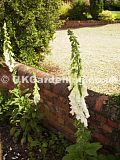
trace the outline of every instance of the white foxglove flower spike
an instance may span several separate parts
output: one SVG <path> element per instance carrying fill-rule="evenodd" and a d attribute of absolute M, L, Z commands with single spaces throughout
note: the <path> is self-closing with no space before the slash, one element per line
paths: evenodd
<path fill-rule="evenodd" d="M 5 60 L 5 63 L 8 67 L 11 73 L 12 71 L 13 73 L 13 71 L 15 67 L 15 62 L 14 57 L 13 59 L 14 53 L 13 54 L 12 49 L 10 39 L 8 35 L 7 30 L 6 24 L 4 21 L 4 28 L 3 26 L 4 30 L 4 37 L 3 52 Z"/>
<path fill-rule="evenodd" d="M 36 75 L 34 75 L 34 89 L 33 93 L 34 97 L 34 102 L 36 106 L 40 101 L 40 96 L 39 92 L 40 88 L 38 86 Z"/>
<path fill-rule="evenodd" d="M 82 66 L 80 54 L 79 48 L 79 44 L 76 38 L 71 30 L 68 30 L 68 35 L 70 36 L 69 40 L 70 39 L 72 49 L 71 50 L 71 75 L 72 81 L 70 82 L 70 86 L 68 88 L 71 92 L 69 96 L 70 104 L 71 111 L 70 112 L 71 114 L 76 116 L 76 119 L 82 121 L 80 122 L 84 124 L 84 127 L 86 127 L 88 126 L 87 119 L 90 115 L 85 102 L 85 99 L 84 99 L 87 95 L 87 88 L 83 87 L 85 86 L 83 82 L 82 71 Z"/>

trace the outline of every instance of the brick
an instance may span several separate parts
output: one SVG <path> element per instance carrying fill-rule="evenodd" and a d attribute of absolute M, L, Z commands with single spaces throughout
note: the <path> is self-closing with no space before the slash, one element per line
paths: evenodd
<path fill-rule="evenodd" d="M 115 122 L 108 119 L 107 121 L 108 125 L 112 127 L 113 128 L 118 128 L 119 124 L 118 126 L 118 123 Z"/>
<path fill-rule="evenodd" d="M 51 84 L 49 83 L 44 83 L 43 85 L 46 90 L 51 90 Z"/>
<path fill-rule="evenodd" d="M 59 96 L 59 99 L 62 104 L 70 106 L 69 105 L 69 99 L 61 96 Z"/>
<path fill-rule="evenodd" d="M 68 85 L 70 84 L 66 83 L 61 83 L 63 82 L 59 83 L 55 85 L 54 84 L 53 92 L 56 93 L 56 94 L 64 97 L 67 98 L 70 93 L 69 89 L 68 91 Z"/>
<path fill-rule="evenodd" d="M 101 115 L 96 115 L 96 120 L 101 122 L 103 124 L 107 122 L 107 118 L 106 118 Z"/>
<path fill-rule="evenodd" d="M 57 83 L 59 84 L 55 84 L 53 90 L 54 93 L 61 95 L 61 94 L 65 87 L 65 84 L 63 83 Z"/>
<path fill-rule="evenodd" d="M 102 129 L 106 132 L 108 133 L 112 133 L 112 128 L 110 127 L 106 124 L 104 124 L 103 126 L 102 124 Z"/>
<path fill-rule="evenodd" d="M 46 98 L 51 97 L 49 98 L 58 97 L 57 94 L 54 93 L 50 91 L 46 90 L 44 90 L 44 96 L 45 94 Z"/>
<path fill-rule="evenodd" d="M 39 78 L 42 78 L 50 76 L 49 75 L 49 74 L 46 73 L 41 71 L 37 70 L 38 71 L 37 73 L 35 69 L 36 76 Z"/>
<path fill-rule="evenodd" d="M 88 27 L 92 26 L 96 26 L 108 24 L 106 22 L 102 22 L 94 20 L 89 20 L 91 21 L 87 20 L 86 21 L 80 20 L 82 21 L 74 20 L 67 20 L 69 21 L 65 21 L 65 22 L 62 26 L 61 28 L 63 29 L 72 28 Z M 118 22 L 119 24 L 120 21 L 117 21 L 113 23 L 117 23 Z"/>
<path fill-rule="evenodd" d="M 92 136 L 94 138 L 98 141 L 102 143 L 103 144 L 108 145 L 109 143 L 109 142 L 108 138 L 103 135 L 99 133 L 93 133 Z"/>
<path fill-rule="evenodd" d="M 108 97 L 106 96 L 101 96 L 97 98 L 95 106 L 95 110 L 98 112 L 100 112 L 102 109 L 103 105 L 106 100 L 108 101 Z"/>
<path fill-rule="evenodd" d="M 40 97 L 40 102 L 43 103 L 43 99 L 41 98 Z"/>
<path fill-rule="evenodd" d="M 53 97 L 52 100 L 53 105 L 58 106 L 61 108 L 62 108 L 62 104 L 59 99 L 58 97 Z"/>
<path fill-rule="evenodd" d="M 65 120 L 61 117 L 58 117 L 58 122 L 60 125 L 64 125 L 65 124 Z"/>
<path fill-rule="evenodd" d="M 44 113 L 45 111 L 44 103 L 43 105 L 42 103 L 38 106 L 41 106 L 39 108 L 40 112 Z"/>
<path fill-rule="evenodd" d="M 57 114 L 51 113 L 49 113 L 49 120 L 52 121 L 53 121 L 53 123 L 57 122 L 58 124 L 58 118 Z"/>
<path fill-rule="evenodd" d="M 72 123 L 68 120 L 69 121 L 65 121 L 65 126 L 66 126 L 73 131 L 76 131 L 74 123 Z"/>

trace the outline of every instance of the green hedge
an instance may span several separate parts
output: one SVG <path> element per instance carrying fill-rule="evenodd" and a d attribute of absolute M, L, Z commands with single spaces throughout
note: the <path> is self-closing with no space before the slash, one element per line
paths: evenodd
<path fill-rule="evenodd" d="M 51 41 L 55 32 L 55 31 L 59 24 L 59 9 L 61 4 L 61 0 L 40 0 L 42 1 L 34 0 L 22 0 L 18 1 L 14 0 L 2 0 L 0 3 L 0 30 L 2 34 L 0 36 L 0 42 L 1 40 L 0 47 L 0 54 L 2 54 L 3 36 L 3 28 L 2 30 L 4 20 L 6 21 L 8 29 L 8 31 L 11 41 L 13 49 L 13 51 L 15 55 L 17 60 L 26 64 L 33 65 L 38 65 L 39 60 L 41 60 L 44 56 L 44 55 L 47 51 L 49 45 L 50 39 Z"/>
<path fill-rule="evenodd" d="M 69 11 L 69 19 L 74 20 L 82 20 L 87 19 L 87 15 L 89 11 L 89 5 L 83 0 L 74 0 L 71 6 L 71 9 Z"/>
<path fill-rule="evenodd" d="M 97 20 L 95 19 L 98 19 L 99 15 L 99 13 L 101 13 L 103 9 L 103 0 L 90 0 L 90 11 L 93 18 L 93 19 Z"/>
<path fill-rule="evenodd" d="M 113 11 L 120 11 L 120 0 L 111 0 L 107 1 L 109 0 L 104 0 L 104 9 L 105 9 Z"/>

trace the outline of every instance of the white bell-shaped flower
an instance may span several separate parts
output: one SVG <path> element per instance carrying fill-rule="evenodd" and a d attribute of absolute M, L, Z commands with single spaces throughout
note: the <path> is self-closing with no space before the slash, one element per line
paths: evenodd
<path fill-rule="evenodd" d="M 82 96 L 80 96 L 79 91 L 77 87 L 76 85 L 71 92 L 69 96 L 70 104 L 71 111 L 69 112 L 73 115 L 76 115 L 76 119 L 79 120 L 81 120 L 81 124 L 82 122 L 86 128 L 88 126 L 87 122 L 87 118 L 89 118 L 90 114 L 89 116 L 89 112 L 86 105 L 84 97 L 87 96 L 87 88 L 86 91 L 84 87 L 84 90 L 82 92 Z M 70 90 L 70 87 L 69 88 Z"/>
<path fill-rule="evenodd" d="M 33 93 L 34 97 L 34 102 L 36 106 L 40 101 L 40 96 L 39 92 L 40 88 L 38 86 L 37 79 L 35 75 L 34 78 L 34 89 Z"/>
<path fill-rule="evenodd" d="M 5 63 L 8 67 L 10 71 L 10 72 L 14 72 L 13 71 L 15 67 L 15 62 L 14 57 L 13 59 L 14 53 L 13 54 L 12 49 L 10 39 L 8 35 L 7 30 L 6 23 L 4 23 L 4 28 L 3 26 L 4 30 L 4 39 L 3 52 L 5 60 Z"/>

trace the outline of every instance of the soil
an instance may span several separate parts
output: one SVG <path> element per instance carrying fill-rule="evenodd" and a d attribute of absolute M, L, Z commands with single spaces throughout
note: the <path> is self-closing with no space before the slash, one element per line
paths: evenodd
<path fill-rule="evenodd" d="M 37 148 L 37 150 L 35 149 L 31 151 L 32 155 L 33 153 L 34 158 L 30 158 L 30 153 L 28 150 L 26 145 L 23 145 L 23 146 L 18 142 L 14 142 L 11 136 L 10 135 L 10 127 L 11 126 L 8 125 L 0 127 L 1 142 L 1 146 L 0 151 L 1 149 L 2 154 L 0 158 L 0 160 L 62 160 L 63 154 L 63 150 L 62 150 L 61 154 L 55 149 L 57 148 L 55 144 L 55 148 L 50 148 L 48 149 L 46 155 L 45 153 L 45 158 L 42 158 L 44 157 L 39 154 L 41 154 L 38 150 Z M 44 134 L 44 139 L 46 135 L 46 139 L 48 139 L 48 135 L 49 135 L 51 131 L 48 131 L 45 129 L 46 130 Z M 57 141 L 58 145 L 63 145 L 58 143 L 60 142 L 60 141 L 59 140 Z M 66 141 L 68 146 L 69 143 L 66 139 L 65 141 Z M 59 146 L 58 147 L 59 149 Z"/>
<path fill-rule="evenodd" d="M 26 146 L 23 146 L 23 147 L 18 143 L 14 143 L 10 135 L 10 126 L 5 126 L 0 129 L 1 134 L 2 148 L 2 154 L 3 160 L 27 160 L 28 158 L 28 152 Z"/>

